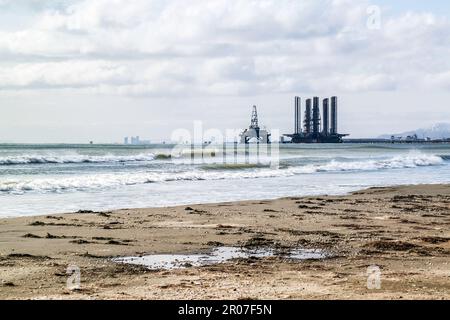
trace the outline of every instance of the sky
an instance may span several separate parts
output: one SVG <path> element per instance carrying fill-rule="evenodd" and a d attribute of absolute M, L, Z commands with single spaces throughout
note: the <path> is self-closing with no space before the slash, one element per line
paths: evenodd
<path fill-rule="evenodd" d="M 448 1 L 386 0 L 111 0 L 0 0 L 0 142 L 58 143 L 121 142 L 124 136 L 136 135 L 154 141 L 169 140 L 174 130 L 185 128 L 192 131 L 194 120 L 202 121 L 205 129 L 215 128 L 221 130 L 243 128 L 249 125 L 252 105 L 257 105 L 262 126 L 285 133 L 293 133 L 294 96 L 323 98 L 335 95 L 339 96 L 339 131 L 357 138 L 407 131 L 441 122 L 450 122 L 450 5 Z"/>

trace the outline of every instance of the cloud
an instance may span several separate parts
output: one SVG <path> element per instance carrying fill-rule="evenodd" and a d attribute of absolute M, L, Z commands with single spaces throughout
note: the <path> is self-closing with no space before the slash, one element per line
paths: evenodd
<path fill-rule="evenodd" d="M 369 2 L 352 0 L 209 0 L 174 0 L 170 1 L 154 0 L 84 0 L 68 2 L 67 6 L 55 5 L 35 8 L 32 26 L 15 30 L 0 30 L 0 90 L 14 90 L 48 88 L 75 88 L 94 92 L 130 95 L 242 95 L 306 91 L 349 92 L 429 89 L 437 83 L 442 90 L 448 90 L 449 55 L 450 25 L 449 19 L 426 13 L 407 12 L 398 16 L 390 16 L 382 11 L 381 29 L 367 28 Z M 0 5 L 11 5 L 11 2 L 3 0 Z"/>
<path fill-rule="evenodd" d="M 27 87 L 37 88 L 48 87 L 76 87 L 95 86 L 106 81 L 106 82 L 119 84 L 128 81 L 128 77 L 126 68 L 111 63 L 106 61 L 65 61 L 61 62 L 33 63 L 12 65 L 14 66 L 0 69 L 0 87 L 20 88 Z"/>

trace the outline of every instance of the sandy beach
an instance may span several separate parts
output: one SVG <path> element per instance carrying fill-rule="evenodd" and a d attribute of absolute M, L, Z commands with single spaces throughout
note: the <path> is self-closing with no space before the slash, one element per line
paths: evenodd
<path fill-rule="evenodd" d="M 0 299 L 450 299 L 450 185 L 422 185 L 413 186 L 368 189 L 344 196 L 294 197 L 267 201 L 254 201 L 146 209 L 127 209 L 110 212 L 90 212 L 88 207 L 85 212 L 6 219 L 0 220 Z M 202 253 L 219 246 L 322 249 L 329 254 L 325 259 L 295 261 L 281 257 L 237 259 L 221 264 L 172 270 L 149 270 L 144 267 L 115 263 L 111 259 L 115 257 L 166 254 Z M 75 291 L 66 288 L 68 265 L 78 266 L 81 274 L 81 287 Z M 381 271 L 381 289 L 367 289 L 367 267 L 377 265 Z"/>

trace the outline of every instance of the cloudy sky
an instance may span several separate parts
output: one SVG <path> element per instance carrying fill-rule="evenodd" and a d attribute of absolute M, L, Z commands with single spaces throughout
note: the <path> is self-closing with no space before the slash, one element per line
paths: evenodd
<path fill-rule="evenodd" d="M 450 6 L 445 0 L 373 0 L 64 0 L 0 0 L 0 142 L 118 142 L 128 135 L 136 135 L 156 141 L 168 139 L 175 128 L 192 128 L 193 120 L 202 120 L 205 127 L 222 129 L 248 127 L 252 104 L 258 105 L 262 123 L 269 128 L 278 128 L 285 134 L 293 131 L 293 96 L 340 96 L 340 131 L 356 137 L 368 137 L 386 133 L 409 130 L 439 122 L 450 122 Z"/>

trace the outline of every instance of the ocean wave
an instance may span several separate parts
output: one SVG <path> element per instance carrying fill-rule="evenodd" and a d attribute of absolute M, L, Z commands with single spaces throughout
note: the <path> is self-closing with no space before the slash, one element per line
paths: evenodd
<path fill-rule="evenodd" d="M 260 178 L 277 176 L 276 171 L 246 172 L 239 171 L 231 172 L 210 172 L 199 170 L 179 172 L 169 172 L 131 173 L 82 175 L 70 177 L 46 178 L 24 179 L 23 180 L 9 179 L 0 182 L 0 192 L 20 194 L 33 191 L 46 193 L 51 192 L 78 191 L 92 190 L 116 187 L 163 182 L 182 181 L 191 181 L 212 180 Z M 279 174 L 282 170 L 276 170 Z"/>
<path fill-rule="evenodd" d="M 418 153 L 392 157 L 387 159 L 369 159 L 361 161 L 340 161 L 334 160 L 324 163 L 303 165 L 295 167 L 282 167 L 278 169 L 266 166 L 230 164 L 216 166 L 213 171 L 207 167 L 201 167 L 187 171 L 180 171 L 170 172 L 164 171 L 98 174 L 87 174 L 75 176 L 63 176 L 51 178 L 41 177 L 32 179 L 24 177 L 0 180 L 0 192 L 18 194 L 30 192 L 41 192 L 45 193 L 52 192 L 81 191 L 109 188 L 131 185 L 176 181 L 222 180 L 229 179 L 243 179 L 287 177 L 302 174 L 309 174 L 327 172 L 351 172 L 422 167 L 443 165 L 443 157 Z"/>
<path fill-rule="evenodd" d="M 339 161 L 333 160 L 325 164 L 315 165 L 308 165 L 293 169 L 298 173 L 332 172 L 353 171 L 369 171 L 386 169 L 390 169 L 413 168 L 418 167 L 440 165 L 444 163 L 444 159 L 440 156 L 417 153 L 413 153 L 407 155 L 397 156 L 386 159 L 370 159 L 359 161 Z"/>
<path fill-rule="evenodd" d="M 107 163 L 149 161 L 157 159 L 165 159 L 161 153 L 161 155 L 149 154 L 140 154 L 138 155 L 129 155 L 125 156 L 115 155 L 105 155 L 101 156 L 87 155 L 60 155 L 56 156 L 48 155 L 36 155 L 20 156 L 0 157 L 0 165 L 22 165 L 45 164 L 67 164 L 90 163 Z"/>
<path fill-rule="evenodd" d="M 233 163 L 229 164 L 211 164 L 202 166 L 201 169 L 206 171 L 211 170 L 236 170 L 255 169 L 264 168 L 268 168 L 271 166 L 268 164 L 264 164 L 238 163 Z"/>
<path fill-rule="evenodd" d="M 155 160 L 168 160 L 172 159 L 172 155 L 168 154 L 156 154 L 154 157 Z"/>

